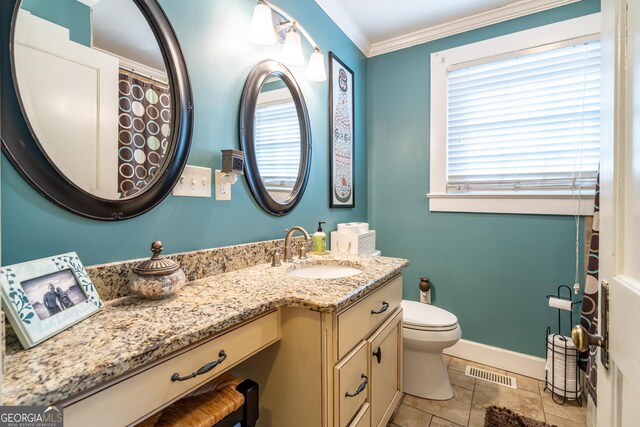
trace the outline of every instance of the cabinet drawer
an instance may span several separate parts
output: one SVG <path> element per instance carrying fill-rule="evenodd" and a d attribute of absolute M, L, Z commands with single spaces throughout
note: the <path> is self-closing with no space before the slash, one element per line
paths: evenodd
<path fill-rule="evenodd" d="M 376 427 L 386 426 L 389 419 L 400 401 L 402 394 L 402 309 L 398 309 L 391 318 L 380 327 L 368 340 L 368 353 L 371 359 L 370 382 L 371 426 Z"/>
<path fill-rule="evenodd" d="M 64 408 L 65 426 L 125 426 L 144 418 L 158 409 L 169 404 L 184 394 L 223 372 L 272 343 L 278 340 L 278 312 L 271 312 L 184 352 L 112 385 L 98 392 Z M 185 381 L 172 381 L 171 376 L 177 373 L 181 376 L 187 376 L 209 363 L 220 358 L 220 353 L 223 349 L 227 357 L 217 366 L 209 372 Z"/>
<path fill-rule="evenodd" d="M 402 295 L 402 276 L 400 275 L 353 306 L 345 311 L 337 315 L 337 324 L 338 360 L 346 354 L 360 341 L 365 338 L 375 329 L 380 325 L 401 305 Z"/>
<path fill-rule="evenodd" d="M 335 367 L 335 378 L 334 382 L 335 386 L 336 414 L 338 419 L 337 426 L 343 427 L 348 425 L 362 406 L 367 400 L 368 392 L 368 373 L 367 346 L 364 340 L 357 348 Z"/>
<path fill-rule="evenodd" d="M 349 427 L 370 427 L 371 425 L 370 411 L 370 407 L 369 403 L 365 402 L 365 403 L 354 419 L 349 425 Z"/>

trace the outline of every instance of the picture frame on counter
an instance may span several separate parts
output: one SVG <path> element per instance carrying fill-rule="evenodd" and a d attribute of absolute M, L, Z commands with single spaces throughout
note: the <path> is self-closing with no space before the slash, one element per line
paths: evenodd
<path fill-rule="evenodd" d="M 355 152 L 355 131 L 354 82 L 354 72 L 332 52 L 329 52 L 329 136 L 330 158 L 330 208 L 355 208 L 354 168 Z"/>
<path fill-rule="evenodd" d="M 0 290 L 2 298 L 2 307 L 24 348 L 31 348 L 96 313 L 103 307 L 103 303 L 82 263 L 75 252 L 64 254 L 0 268 Z"/>

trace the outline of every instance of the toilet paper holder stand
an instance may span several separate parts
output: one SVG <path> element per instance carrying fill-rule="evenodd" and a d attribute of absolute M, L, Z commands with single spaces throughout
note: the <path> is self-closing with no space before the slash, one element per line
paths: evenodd
<path fill-rule="evenodd" d="M 562 405 L 569 400 L 574 400 L 582 407 L 582 389 L 580 381 L 580 371 L 578 367 L 579 351 L 575 346 L 568 346 L 568 340 L 573 322 L 573 309 L 575 305 L 581 304 L 583 300 L 572 300 L 572 289 L 566 285 L 558 286 L 556 295 L 546 295 L 547 299 L 555 299 L 570 302 L 571 310 L 564 310 L 557 307 L 557 331 L 552 334 L 551 326 L 546 328 L 545 344 L 547 367 L 550 363 L 550 370 L 545 368 L 545 391 L 550 390 L 555 403 Z M 562 311 L 567 312 L 568 328 L 569 335 L 562 334 Z M 570 376 L 570 366 L 575 374 Z M 565 342 L 557 346 L 556 341 Z M 574 386 L 568 387 L 572 381 Z"/>
<path fill-rule="evenodd" d="M 570 287 L 566 285 L 562 285 L 557 288 L 557 292 L 555 295 L 551 294 L 546 296 L 547 300 L 555 299 L 563 301 L 571 302 L 571 310 L 566 310 L 569 314 L 569 336 L 572 327 L 574 326 L 573 319 L 573 309 L 575 305 L 582 304 L 582 300 L 572 300 L 572 292 Z M 561 334 L 562 332 L 561 309 L 557 308 L 558 325 L 557 334 Z M 563 290 L 568 290 L 568 296 L 563 296 Z"/>

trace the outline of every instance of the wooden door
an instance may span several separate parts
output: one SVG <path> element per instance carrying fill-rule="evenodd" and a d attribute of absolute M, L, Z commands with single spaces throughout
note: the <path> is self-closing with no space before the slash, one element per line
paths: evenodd
<path fill-rule="evenodd" d="M 68 30 L 20 10 L 15 32 L 14 57 L 17 83 L 24 110 L 32 130 L 48 156 L 62 173 L 72 182 L 89 193 L 108 199 L 118 199 L 118 75 L 119 61 L 115 57 L 69 40 Z"/>
<path fill-rule="evenodd" d="M 370 386 L 371 420 L 371 426 L 386 425 L 395 409 L 402 395 L 402 310 L 398 310 L 395 314 L 380 327 L 368 340 L 368 345 L 371 369 Z"/>
<path fill-rule="evenodd" d="M 598 374 L 598 405 L 595 418 L 597 427 L 616 427 L 637 426 L 640 420 L 640 336 L 640 237 L 640 4 L 637 0 L 602 0 L 603 35 L 603 80 L 601 162 L 600 239 L 600 280 L 609 283 L 610 290 L 609 331 L 609 347 L 610 353 L 608 370 L 600 363 Z M 601 315 L 600 326 L 602 336 L 606 326 Z"/>

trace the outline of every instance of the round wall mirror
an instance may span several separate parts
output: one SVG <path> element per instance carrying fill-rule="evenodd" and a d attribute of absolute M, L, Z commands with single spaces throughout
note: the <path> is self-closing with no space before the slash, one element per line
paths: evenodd
<path fill-rule="evenodd" d="M 2 22 L 2 74 L 11 76 L 10 82 L 3 82 L 2 108 L 17 120 L 12 125 L 3 114 L 2 127 L 3 148 L 8 157 L 30 184 L 54 202 L 78 214 L 100 220 L 125 219 L 141 214 L 159 203 L 170 191 L 183 169 L 189 149 L 192 118 L 191 92 L 185 65 L 176 37 L 164 13 L 155 0 L 101 0 L 90 7 L 79 1 L 22 0 L 3 2 L 3 20 L 13 15 L 11 23 Z"/>
<path fill-rule="evenodd" d="M 279 216 L 285 215 L 293 210 L 302 197 L 308 180 L 311 158 L 311 138 L 309 120 L 302 92 L 290 71 L 279 62 L 268 60 L 260 63 L 254 67 L 246 81 L 241 100 L 240 117 L 240 142 L 246 161 L 245 173 L 251 191 L 258 204 L 268 213 Z"/>

